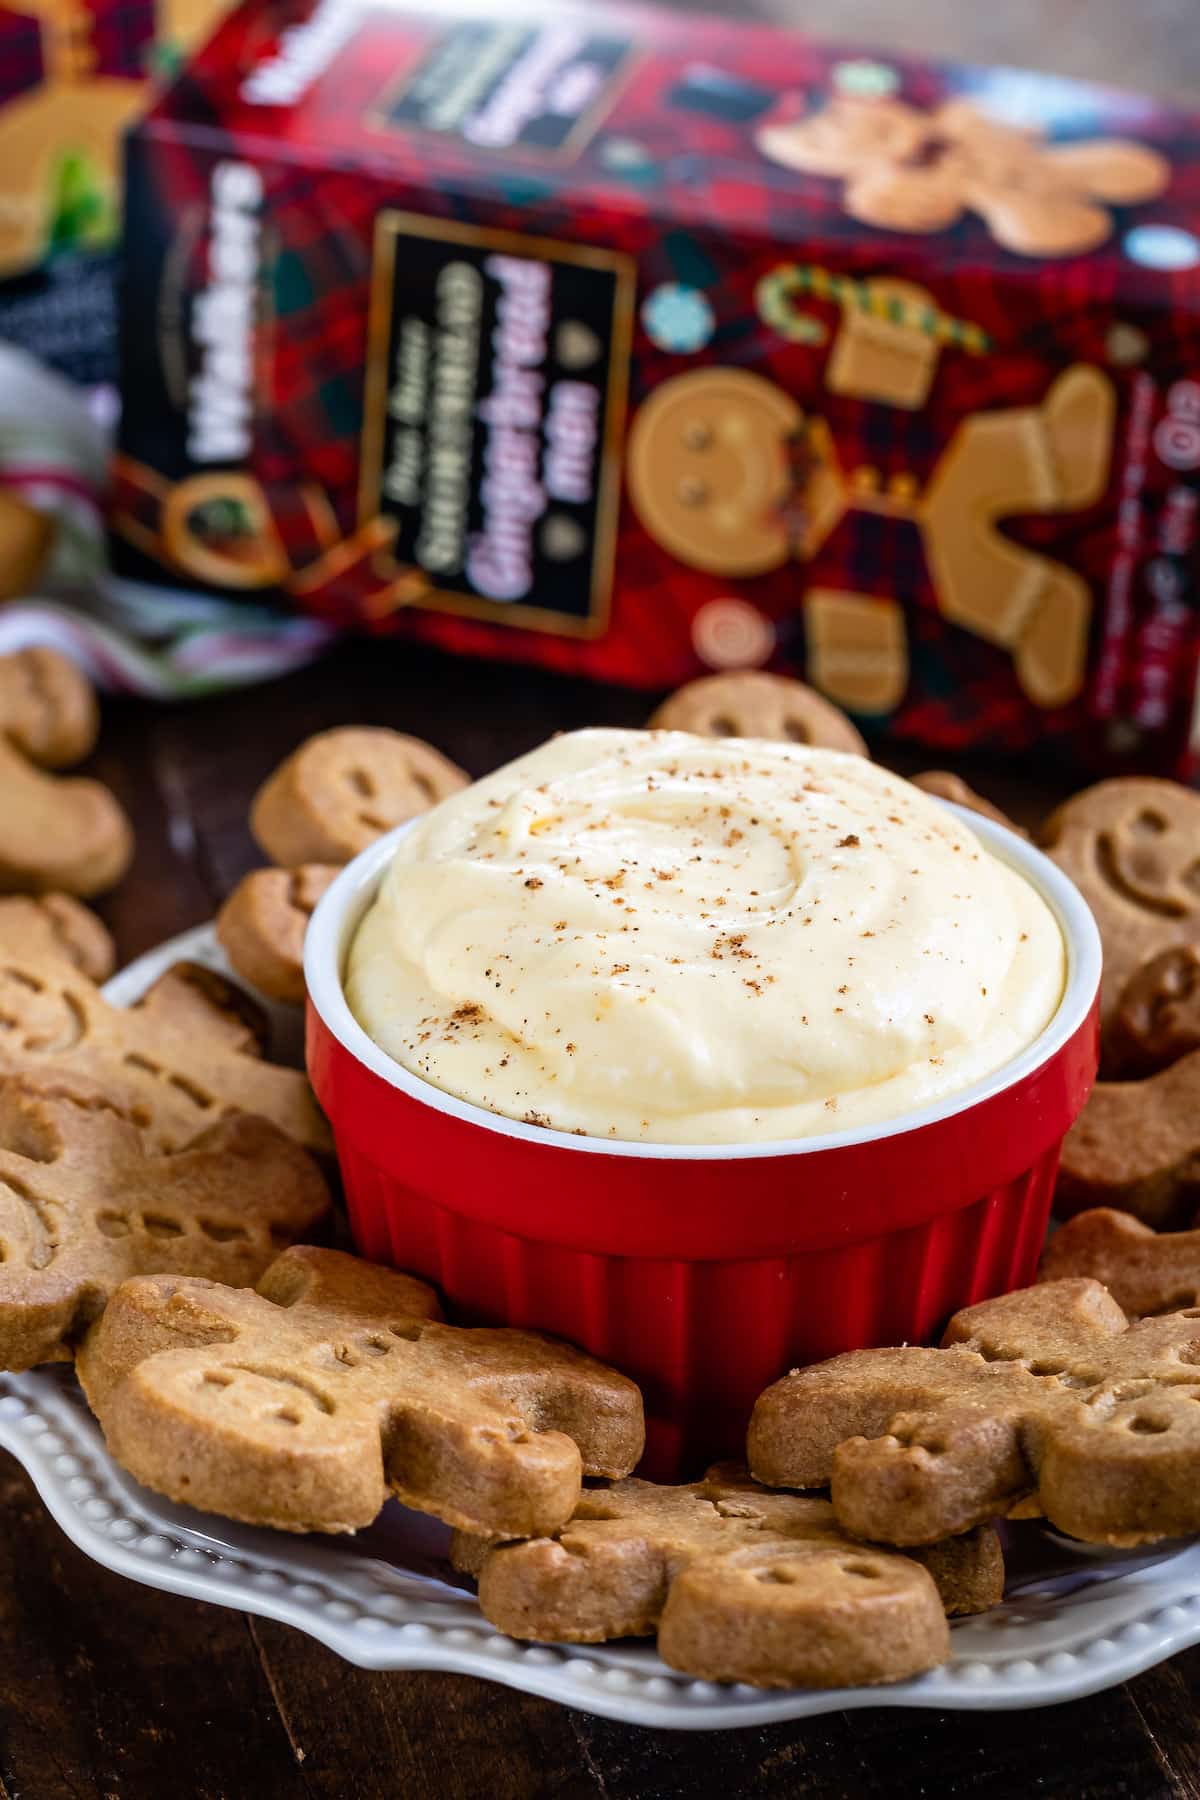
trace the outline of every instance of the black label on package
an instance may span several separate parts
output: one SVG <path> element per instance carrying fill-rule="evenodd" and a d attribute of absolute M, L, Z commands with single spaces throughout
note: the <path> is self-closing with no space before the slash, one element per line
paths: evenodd
<path fill-rule="evenodd" d="M 450 135 L 479 149 L 503 151 L 521 150 L 543 156 L 560 157 L 577 153 L 602 118 L 633 49 L 628 38 L 566 20 L 541 24 L 479 20 L 457 24 L 440 37 L 400 88 L 387 95 L 375 115 L 375 123 Z"/>
<path fill-rule="evenodd" d="M 360 490 L 360 518 L 393 520 L 396 536 L 388 557 L 400 568 L 417 572 L 420 607 L 463 612 L 538 629 L 593 634 L 605 626 L 611 580 L 634 283 L 632 260 L 613 252 L 389 211 L 377 219 Z"/>

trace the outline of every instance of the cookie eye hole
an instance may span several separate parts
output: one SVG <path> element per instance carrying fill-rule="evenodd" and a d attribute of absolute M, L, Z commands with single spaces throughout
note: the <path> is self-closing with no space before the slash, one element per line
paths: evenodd
<path fill-rule="evenodd" d="M 349 784 L 360 798 L 369 800 L 375 798 L 377 792 L 375 783 L 368 771 L 357 767 L 349 771 L 347 778 Z"/>
<path fill-rule="evenodd" d="M 678 497 L 682 504 L 688 507 L 697 508 L 703 506 L 708 496 L 708 488 L 704 482 L 694 477 L 686 477 L 680 481 L 678 488 Z"/>
<path fill-rule="evenodd" d="M 790 718 L 784 721 L 784 728 L 788 740 L 803 745 L 810 744 L 811 736 L 808 726 L 803 720 L 796 718 Z"/>
<path fill-rule="evenodd" d="M 722 738 L 729 737 L 736 737 L 740 735 L 737 723 L 733 718 L 725 714 L 721 714 L 714 717 L 711 721 L 711 735 Z"/>
<path fill-rule="evenodd" d="M 215 1099 L 197 1084 L 186 1077 L 177 1073 L 167 1076 L 168 1084 L 183 1094 L 200 1110 L 208 1110 L 215 1105 Z"/>
<path fill-rule="evenodd" d="M 701 452 L 711 447 L 713 439 L 712 428 L 704 420 L 694 420 L 687 423 L 682 435 L 684 446 L 691 451 Z"/>
<path fill-rule="evenodd" d="M 207 1218 L 198 1221 L 200 1229 L 212 1242 L 221 1243 L 248 1241 L 249 1233 L 244 1225 L 229 1221 Z"/>
<path fill-rule="evenodd" d="M 12 968 L 3 970 L 5 978 L 25 988 L 31 992 L 40 994 L 45 991 L 45 983 L 37 979 L 33 976 L 18 969 Z"/>
<path fill-rule="evenodd" d="M 1127 1429 L 1132 1433 L 1142 1435 L 1152 1435 L 1166 1433 L 1170 1428 L 1167 1423 L 1139 1414 L 1130 1419 Z"/>
<path fill-rule="evenodd" d="M 184 1236 L 184 1227 L 176 1220 L 161 1214 L 145 1213 L 142 1217 L 142 1224 L 146 1233 L 156 1239 L 165 1240 Z"/>
<path fill-rule="evenodd" d="M 1133 835 L 1143 837 L 1158 837 L 1168 830 L 1168 824 L 1165 818 L 1159 813 L 1150 809 L 1142 809 L 1132 821 L 1131 830 Z"/>

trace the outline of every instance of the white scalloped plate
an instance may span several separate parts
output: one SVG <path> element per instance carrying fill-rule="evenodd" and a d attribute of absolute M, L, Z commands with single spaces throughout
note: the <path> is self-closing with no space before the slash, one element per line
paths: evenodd
<path fill-rule="evenodd" d="M 730 1728 L 867 1706 L 969 1710 L 1019 1709 L 1060 1703 L 1113 1686 L 1200 1639 L 1200 1543 L 1139 1555 L 1088 1552 L 1031 1525 L 1011 1531 L 1007 1600 L 988 1615 L 955 1624 L 949 1664 L 919 1679 L 886 1688 L 772 1693 L 691 1680 L 667 1668 L 645 1643 L 580 1647 L 518 1644 L 490 1628 L 468 1585 L 459 1585 L 443 1558 L 448 1533 L 437 1523 L 390 1503 L 374 1526 L 354 1537 L 296 1537 L 243 1527 L 173 1505 L 136 1485 L 114 1464 L 68 1370 L 47 1368 L 0 1379 L 0 1443 L 25 1465 L 52 1516 L 76 1545 L 100 1564 L 147 1585 L 290 1623 L 357 1665 L 375 1669 L 443 1669 L 474 1675 L 631 1724 L 687 1729 Z M 105 990 L 114 1002 L 127 1004 L 172 962 L 184 957 L 225 968 L 210 927 L 201 927 L 160 947 L 124 970 Z M 275 1008 L 276 1053 L 297 1050 L 296 1016 Z"/>

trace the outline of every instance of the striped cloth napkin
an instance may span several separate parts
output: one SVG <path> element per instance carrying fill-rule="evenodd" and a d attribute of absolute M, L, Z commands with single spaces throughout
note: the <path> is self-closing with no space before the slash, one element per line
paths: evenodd
<path fill-rule="evenodd" d="M 109 569 L 104 517 L 108 461 L 117 407 L 104 390 L 86 394 L 12 346 L 0 343 L 0 487 L 55 520 L 51 549 L 36 578 L 36 590 L 0 603 L 0 655 L 36 643 L 48 644 L 73 657 L 102 687 L 169 700 L 268 679 L 314 659 L 333 639 L 332 629 L 319 621 L 278 613 L 265 607 L 124 581 Z"/>

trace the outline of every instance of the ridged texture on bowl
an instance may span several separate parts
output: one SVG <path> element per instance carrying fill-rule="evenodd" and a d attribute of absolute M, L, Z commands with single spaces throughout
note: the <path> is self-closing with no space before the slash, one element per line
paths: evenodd
<path fill-rule="evenodd" d="M 761 1389 L 787 1369 L 857 1347 L 934 1338 L 957 1307 L 1032 1281 L 1044 1237 L 1058 1156 L 1057 1143 L 1024 1173 L 965 1207 L 868 1241 L 770 1258 L 691 1260 L 597 1254 L 527 1239 L 462 1214 L 399 1183 L 341 1135 L 338 1150 L 354 1237 L 363 1254 L 433 1280 L 462 1319 L 544 1329 L 569 1339 L 639 1380 L 647 1403 L 647 1453 L 642 1471 L 659 1479 L 693 1475 L 714 1457 L 742 1453 L 748 1413 Z"/>

